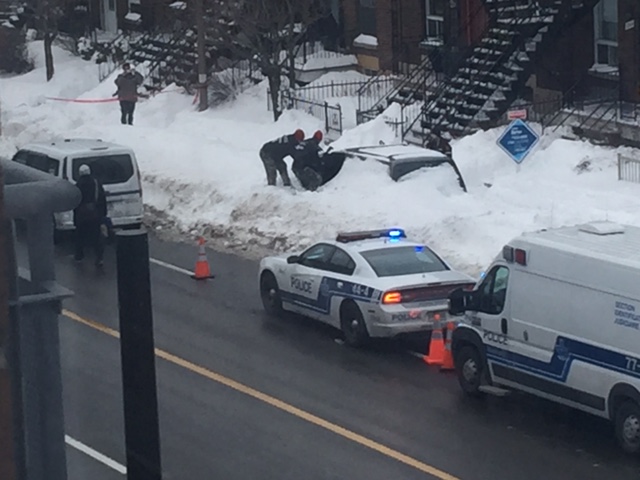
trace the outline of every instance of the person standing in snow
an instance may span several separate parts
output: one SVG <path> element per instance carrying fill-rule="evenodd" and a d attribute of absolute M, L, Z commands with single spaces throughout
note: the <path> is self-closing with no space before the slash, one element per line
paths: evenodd
<path fill-rule="evenodd" d="M 101 227 L 103 219 L 107 216 L 106 196 L 102 184 L 91 174 L 91 170 L 88 165 L 84 164 L 79 167 L 79 177 L 76 184 L 81 193 L 81 201 L 74 211 L 75 241 L 75 261 L 82 261 L 84 257 L 84 247 L 92 247 L 95 253 L 95 262 L 96 266 L 102 266 L 103 262 L 104 245 L 102 239 Z"/>
<path fill-rule="evenodd" d="M 311 138 L 305 140 L 296 146 L 292 156 L 294 160 L 291 169 L 305 190 L 315 191 L 323 182 L 320 166 L 319 156 L 322 152 L 320 145 L 323 139 L 323 133 L 318 129 Z"/>
<path fill-rule="evenodd" d="M 133 125 L 133 115 L 138 96 L 138 88 L 143 82 L 143 78 L 141 74 L 131 67 L 129 63 L 124 63 L 122 67 L 124 71 L 116 78 L 115 83 L 117 87 L 117 91 L 114 96 L 118 95 L 121 111 L 121 124 Z"/>
<path fill-rule="evenodd" d="M 276 185 L 277 174 L 279 173 L 282 179 L 284 186 L 291 186 L 291 182 L 288 173 L 287 165 L 284 160 L 285 157 L 294 155 L 296 146 L 300 144 L 304 139 L 304 133 L 301 129 L 297 129 L 292 135 L 286 135 L 272 141 L 265 143 L 260 150 L 259 154 L 264 166 L 266 173 L 268 185 L 272 186 Z"/>

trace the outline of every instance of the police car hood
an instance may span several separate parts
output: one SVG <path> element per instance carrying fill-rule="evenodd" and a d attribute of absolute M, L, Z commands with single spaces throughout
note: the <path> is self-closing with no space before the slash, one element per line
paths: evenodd
<path fill-rule="evenodd" d="M 463 273 L 451 270 L 437 272 L 385 277 L 378 278 L 376 282 L 376 287 L 383 290 L 419 287 L 442 284 L 465 284 L 474 283 L 477 281 L 472 277 Z"/>

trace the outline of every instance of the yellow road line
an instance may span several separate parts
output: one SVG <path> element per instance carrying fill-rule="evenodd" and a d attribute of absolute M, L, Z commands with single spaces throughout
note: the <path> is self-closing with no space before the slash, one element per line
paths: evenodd
<path fill-rule="evenodd" d="M 456 477 L 386 446 L 319 417 L 257 390 L 158 348 L 155 348 L 155 355 L 160 358 L 220 384 L 258 400 L 282 411 L 286 412 L 307 422 L 313 424 L 360 445 L 368 448 L 440 480 L 461 480 Z M 62 314 L 70 319 L 115 338 L 120 338 L 119 332 L 97 322 L 86 319 L 68 310 L 63 310 Z"/>

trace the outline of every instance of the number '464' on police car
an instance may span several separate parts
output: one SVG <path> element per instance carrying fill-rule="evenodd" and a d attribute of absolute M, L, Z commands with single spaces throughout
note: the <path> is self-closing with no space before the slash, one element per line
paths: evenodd
<path fill-rule="evenodd" d="M 470 290 L 476 282 L 473 278 L 455 270 L 431 249 L 424 245 L 407 240 L 405 233 L 401 228 L 339 234 L 335 240 L 316 243 L 299 255 L 266 257 L 260 262 L 259 281 L 261 296 L 265 310 L 270 314 L 278 316 L 285 310 L 295 312 L 322 321 L 342 330 L 347 343 L 354 346 L 362 345 L 371 337 L 386 337 L 423 332 L 433 329 L 435 322 L 446 322 L 448 314 L 448 294 L 459 286 Z"/>

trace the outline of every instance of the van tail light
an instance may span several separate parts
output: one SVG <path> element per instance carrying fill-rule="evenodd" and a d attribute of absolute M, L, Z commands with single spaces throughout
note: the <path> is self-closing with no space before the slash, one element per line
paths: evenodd
<path fill-rule="evenodd" d="M 468 291 L 473 290 L 475 283 L 464 282 L 455 284 L 437 285 L 388 291 L 383 294 L 381 303 L 385 305 L 439 300 L 446 301 L 452 291 L 458 288 L 462 288 Z"/>

